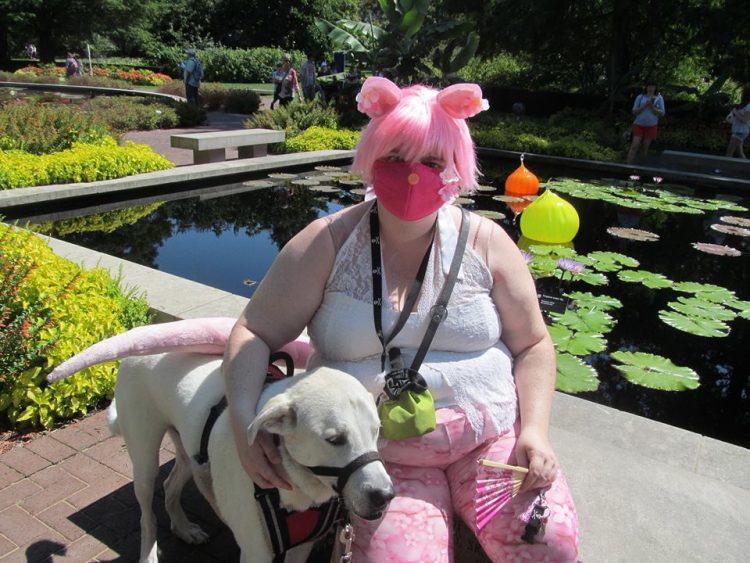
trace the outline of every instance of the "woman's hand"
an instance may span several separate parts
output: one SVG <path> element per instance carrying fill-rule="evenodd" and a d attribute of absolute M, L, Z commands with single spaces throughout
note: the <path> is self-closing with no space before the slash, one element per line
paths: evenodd
<path fill-rule="evenodd" d="M 238 452 L 243 469 L 257 485 L 263 488 L 275 488 L 291 490 L 293 487 L 289 484 L 288 476 L 281 463 L 281 458 L 271 433 L 260 430 L 257 435 L 256 439 L 252 445 L 248 444 L 243 431 L 242 438 L 237 437 L 236 442 Z"/>
<path fill-rule="evenodd" d="M 555 480 L 559 468 L 557 460 L 551 446 L 547 435 L 534 429 L 525 429 L 520 432 L 517 440 L 515 453 L 518 465 L 528 467 L 529 471 L 520 490 L 522 492 L 547 486 Z"/>

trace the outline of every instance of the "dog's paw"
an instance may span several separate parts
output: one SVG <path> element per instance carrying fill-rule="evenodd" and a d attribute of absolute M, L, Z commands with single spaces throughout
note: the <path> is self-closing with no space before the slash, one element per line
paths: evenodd
<path fill-rule="evenodd" d="M 202 529 L 199 525 L 192 523 L 188 523 L 188 525 L 182 528 L 178 528 L 172 525 L 172 532 L 178 537 L 187 543 L 192 544 L 201 544 L 206 543 L 209 539 L 209 535 L 205 532 Z"/>

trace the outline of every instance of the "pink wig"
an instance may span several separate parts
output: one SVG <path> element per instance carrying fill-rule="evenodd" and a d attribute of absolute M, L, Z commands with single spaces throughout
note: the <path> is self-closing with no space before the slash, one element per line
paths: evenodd
<path fill-rule="evenodd" d="M 454 85 L 440 92 L 434 89 L 419 85 L 400 89 L 387 79 L 370 77 L 365 83 L 358 98 L 360 111 L 367 113 L 372 119 L 361 135 L 352 167 L 368 183 L 372 183 L 372 169 L 375 162 L 397 150 L 406 161 L 417 162 L 427 156 L 438 156 L 444 161 L 447 170 L 454 172 L 458 179 L 457 185 L 461 192 L 469 192 L 476 188 L 479 174 L 474 147 L 465 118 L 487 108 L 486 101 L 481 99 L 481 91 L 478 86 L 471 84 Z"/>

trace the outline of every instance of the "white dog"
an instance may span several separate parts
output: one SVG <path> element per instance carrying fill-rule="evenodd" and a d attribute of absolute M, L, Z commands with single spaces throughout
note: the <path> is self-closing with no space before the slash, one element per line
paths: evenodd
<path fill-rule="evenodd" d="M 109 417 L 112 432 L 123 435 L 132 461 L 135 492 L 141 511 L 141 562 L 157 562 L 157 526 L 152 507 L 155 480 L 159 469 L 158 453 L 164 434 L 169 433 L 176 446 L 176 463 L 165 483 L 165 502 L 173 533 L 188 543 L 203 543 L 209 538 L 198 525 L 190 522 L 180 504 L 181 490 L 191 477 L 222 519 L 232 530 L 241 550 L 241 561 L 266 563 L 274 559 L 274 552 L 252 482 L 241 466 L 232 435 L 228 413 L 223 411 L 212 428 L 207 449 L 208 463 L 199 464 L 196 460 L 209 411 L 224 395 L 220 356 L 178 352 L 127 358 L 121 364 Z M 279 435 L 279 451 L 294 490 L 279 490 L 282 507 L 291 510 L 303 510 L 320 504 L 336 496 L 336 488 L 351 512 L 365 519 L 378 519 L 394 495 L 392 483 L 381 461 L 375 460 L 379 421 L 372 395 L 354 378 L 336 370 L 319 369 L 273 383 L 265 388 L 259 401 L 256 418 L 247 430 L 248 441 L 252 443 L 260 429 Z M 286 561 L 305 561 L 313 544 L 306 543 L 288 551 Z M 332 469 L 349 474 L 344 479 L 325 475 Z M 54 380 L 66 375 L 58 371 L 49 376 Z"/>

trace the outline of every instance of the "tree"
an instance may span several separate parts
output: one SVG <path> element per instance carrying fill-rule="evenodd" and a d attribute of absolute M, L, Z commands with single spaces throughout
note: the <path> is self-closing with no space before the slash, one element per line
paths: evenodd
<path fill-rule="evenodd" d="M 450 19 L 436 19 L 435 10 L 431 8 L 429 0 L 379 0 L 382 24 L 377 26 L 370 13 L 367 22 L 342 18 L 334 24 L 322 18 L 316 20 L 317 25 L 334 43 L 338 48 L 367 63 L 369 67 L 387 69 L 395 79 L 406 83 L 435 80 L 435 72 L 429 63 L 442 74 L 441 78 L 448 77 L 467 64 L 476 51 L 480 38 L 469 22 Z"/>

